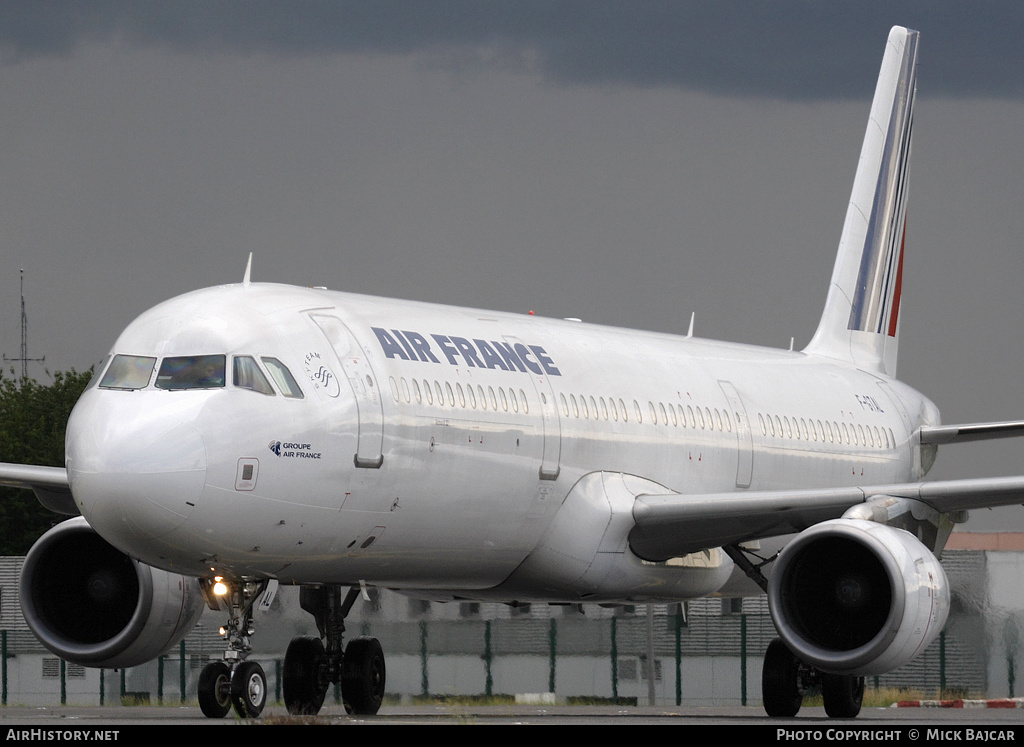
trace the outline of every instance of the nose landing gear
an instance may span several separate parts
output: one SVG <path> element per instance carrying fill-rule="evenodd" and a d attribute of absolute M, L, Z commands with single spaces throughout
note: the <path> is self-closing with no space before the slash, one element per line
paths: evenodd
<path fill-rule="evenodd" d="M 216 579 L 203 579 L 200 584 L 208 606 L 217 611 L 223 602 L 228 607 L 229 619 L 221 632 L 228 644 L 223 660 L 208 663 L 201 672 L 198 684 L 198 700 L 203 714 L 210 718 L 223 718 L 232 707 L 240 718 L 255 718 L 260 715 L 266 703 L 267 685 L 264 670 L 257 662 L 244 660 L 252 650 L 248 640 L 254 631 L 252 623 L 254 603 L 263 596 L 261 604 L 269 607 L 277 588 L 277 582 L 272 580 L 246 581 L 231 585 L 223 595 L 214 590 Z"/>

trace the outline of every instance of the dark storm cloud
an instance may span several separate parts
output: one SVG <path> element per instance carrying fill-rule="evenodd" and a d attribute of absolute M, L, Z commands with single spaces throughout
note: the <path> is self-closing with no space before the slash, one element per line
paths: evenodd
<path fill-rule="evenodd" d="M 686 88 L 722 94 L 801 99 L 869 97 L 880 52 L 879 41 L 891 25 L 902 24 L 920 30 L 926 40 L 921 63 L 928 71 L 922 96 L 987 96 L 1018 99 L 1024 97 L 1024 5 L 1014 0 L 971 3 L 936 0 L 843 3 L 798 1 L 778 2 L 700 1 L 522 0 L 514 2 L 467 0 L 373 0 L 369 2 L 270 0 L 146 2 L 116 0 L 27 2 L 15 0 L 0 3 L 0 52 L 7 63 L 38 56 L 71 55 L 83 44 L 114 41 L 135 45 L 168 47 L 177 51 L 295 57 L 340 53 L 416 54 L 435 64 L 467 67 L 486 65 L 533 71 L 556 83 Z"/>

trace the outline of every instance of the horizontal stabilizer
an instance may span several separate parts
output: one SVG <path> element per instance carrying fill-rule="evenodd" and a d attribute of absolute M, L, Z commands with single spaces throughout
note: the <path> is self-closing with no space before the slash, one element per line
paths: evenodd
<path fill-rule="evenodd" d="M 919 430 L 921 444 L 947 444 L 1024 436 L 1024 421 L 1010 421 L 937 426 L 922 426 Z"/>

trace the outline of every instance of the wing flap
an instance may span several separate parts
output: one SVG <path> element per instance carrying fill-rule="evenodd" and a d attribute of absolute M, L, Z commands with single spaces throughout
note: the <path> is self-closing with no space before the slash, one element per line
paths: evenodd
<path fill-rule="evenodd" d="M 705 549 L 750 540 L 799 532 L 819 522 L 840 517 L 850 508 L 877 496 L 888 496 L 918 500 L 943 514 L 964 509 L 1024 503 L 1024 477 L 1011 477 L 791 491 L 764 491 L 695 495 L 639 495 L 634 503 L 633 514 L 635 525 L 629 535 L 629 544 L 634 553 L 645 560 L 660 561 Z"/>

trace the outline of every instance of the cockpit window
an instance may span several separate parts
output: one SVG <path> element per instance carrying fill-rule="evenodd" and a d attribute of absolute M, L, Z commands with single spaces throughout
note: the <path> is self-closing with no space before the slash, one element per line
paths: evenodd
<path fill-rule="evenodd" d="M 278 387 L 281 390 L 285 397 L 303 399 L 303 394 L 296 381 L 288 369 L 282 362 L 275 358 L 269 357 L 263 357 L 262 361 L 267 368 Z"/>
<path fill-rule="evenodd" d="M 110 356 L 108 355 L 97 365 L 93 369 L 93 373 L 86 387 L 86 389 L 92 388 L 98 386 L 107 364 L 110 360 Z"/>
<path fill-rule="evenodd" d="M 273 396 L 274 391 L 266 377 L 261 370 L 253 357 L 249 356 L 235 356 L 233 360 L 233 386 Z"/>
<path fill-rule="evenodd" d="M 186 356 L 165 358 L 162 362 L 156 380 L 156 387 L 163 389 L 221 388 L 225 386 L 225 377 L 226 355 L 205 355 L 203 356 Z"/>
<path fill-rule="evenodd" d="M 156 359 L 152 357 L 127 355 L 116 355 L 100 382 L 98 386 L 101 388 L 131 390 L 145 388 L 149 383 Z"/>

